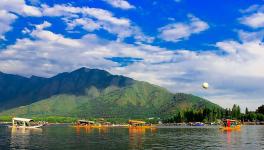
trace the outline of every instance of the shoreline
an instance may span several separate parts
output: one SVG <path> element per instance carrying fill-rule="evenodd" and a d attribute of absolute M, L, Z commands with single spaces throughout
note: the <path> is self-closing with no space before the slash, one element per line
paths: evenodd
<path fill-rule="evenodd" d="M 244 122 L 241 124 L 246 125 L 264 125 L 264 122 Z"/>
<path fill-rule="evenodd" d="M 179 125 L 172 123 L 170 124 L 160 124 L 155 126 L 158 127 L 208 127 L 221 126 L 219 125 L 208 125 L 200 126 L 184 125 Z M 258 123 L 252 122 L 248 122 L 246 123 L 242 123 L 243 126 L 260 126 L 264 125 L 264 122 Z M 44 126 L 49 126 L 64 125 L 74 125 L 74 123 L 49 123 Z M 11 122 L 0 122 L 0 125 L 10 125 L 13 123 Z M 109 127 L 122 127 L 120 126 L 110 125 Z"/>

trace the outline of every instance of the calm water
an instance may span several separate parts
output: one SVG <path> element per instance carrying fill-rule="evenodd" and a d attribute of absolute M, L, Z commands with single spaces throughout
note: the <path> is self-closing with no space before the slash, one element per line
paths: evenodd
<path fill-rule="evenodd" d="M 181 128 L 177 127 L 171 128 L 160 128 L 156 130 L 152 130 L 148 129 L 144 130 L 133 130 L 125 128 L 94 129 L 78 129 L 66 126 L 49 126 L 45 127 L 41 130 L 13 130 L 4 126 L 0 126 L 0 150 L 9 149 L 57 149 L 55 150 L 64 149 L 62 150 L 71 149 L 87 149 L 91 150 L 108 149 L 124 150 L 129 149 L 264 149 L 264 126 L 243 126 L 240 131 L 226 132 L 219 131 L 217 127 L 210 127 L 190 128 L 185 127 Z"/>

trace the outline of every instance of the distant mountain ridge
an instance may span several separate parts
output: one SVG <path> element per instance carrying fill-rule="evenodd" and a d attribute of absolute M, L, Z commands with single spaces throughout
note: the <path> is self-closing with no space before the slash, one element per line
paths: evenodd
<path fill-rule="evenodd" d="M 46 78 L 38 77 L 34 76 L 30 78 L 10 74 L 0 73 L 0 111 L 6 109 L 13 108 L 19 106 L 27 105 L 42 99 L 48 98 L 54 95 L 63 94 L 67 94 L 82 95 L 85 93 L 85 89 L 90 86 L 94 86 L 99 89 L 103 89 L 111 85 L 113 86 L 122 87 L 132 84 L 134 81 L 133 79 L 121 76 L 113 75 L 103 70 L 83 68 L 79 69 L 69 73 L 68 72 L 62 73 L 50 78 Z"/>
<path fill-rule="evenodd" d="M 86 117 L 102 117 L 139 118 L 168 115 L 177 113 L 179 111 L 192 109 L 197 110 L 205 107 L 210 108 L 221 108 L 221 107 L 206 100 L 196 96 L 189 94 L 180 93 L 174 94 L 164 88 L 144 82 L 134 80 L 130 78 L 111 74 L 103 70 L 83 68 L 67 73 L 62 73 L 50 78 L 35 77 L 27 78 L 14 75 L 4 74 L 0 75 L 0 101 L 2 112 L 0 115 L 25 116 L 63 116 Z"/>

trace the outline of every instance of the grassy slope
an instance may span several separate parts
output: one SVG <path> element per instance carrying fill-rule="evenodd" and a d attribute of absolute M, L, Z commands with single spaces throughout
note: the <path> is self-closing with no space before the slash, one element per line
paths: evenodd
<path fill-rule="evenodd" d="M 83 117 L 106 117 L 113 118 L 111 117 L 130 118 L 143 118 L 156 116 L 169 115 L 183 109 L 198 109 L 205 106 L 210 108 L 211 107 L 219 107 L 219 106 L 198 97 L 192 95 L 184 94 L 173 94 L 169 92 L 165 89 L 145 82 L 135 82 L 134 84 L 123 88 L 112 87 L 108 87 L 102 91 L 100 91 L 94 87 L 86 89 L 86 95 L 82 96 L 68 95 L 59 95 L 25 106 L 13 109 L 0 113 L 0 115 L 25 116 L 60 116 Z"/>

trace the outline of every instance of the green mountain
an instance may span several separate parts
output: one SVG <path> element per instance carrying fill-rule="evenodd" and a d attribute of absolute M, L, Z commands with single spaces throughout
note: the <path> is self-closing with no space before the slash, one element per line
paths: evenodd
<path fill-rule="evenodd" d="M 193 95 L 181 93 L 174 94 L 161 87 L 144 82 L 137 81 L 123 76 L 115 76 L 105 71 L 93 69 L 82 68 L 70 73 L 63 73 L 51 78 L 38 78 L 48 83 L 42 82 L 38 89 L 43 91 L 34 90 L 36 94 L 32 94 L 30 101 L 36 101 L 32 103 L 7 110 L 0 113 L 0 115 L 22 116 L 58 116 L 81 117 L 125 118 L 135 118 L 158 117 L 169 116 L 183 110 L 196 110 L 207 107 L 208 108 L 221 108 L 219 106 L 199 97 Z M 40 96 L 37 94 L 41 93 Z M 38 97 L 34 99 L 33 97 Z"/>
<path fill-rule="evenodd" d="M 86 89 L 92 86 L 96 87 L 99 91 L 105 89 L 110 86 L 115 86 L 121 88 L 132 84 L 134 81 L 133 79 L 122 76 L 113 75 L 103 70 L 83 68 L 79 69 L 69 73 L 68 72 L 62 73 L 50 78 L 45 78 L 33 76 L 29 78 L 24 77 L 16 75 L 7 74 L 0 72 L 0 111 L 21 106 L 30 104 L 44 99 L 49 98 L 55 95 L 65 94 L 74 95 L 84 95 Z"/>

